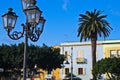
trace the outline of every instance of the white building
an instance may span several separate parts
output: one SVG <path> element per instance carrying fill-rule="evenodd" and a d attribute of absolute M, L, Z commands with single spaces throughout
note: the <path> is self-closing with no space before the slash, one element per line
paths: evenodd
<path fill-rule="evenodd" d="M 91 80 L 92 78 L 92 58 L 91 49 L 92 51 L 91 46 L 91 42 L 64 42 L 66 43 L 61 43 L 61 54 L 63 54 L 68 58 L 66 58 L 70 64 L 64 64 L 64 68 L 61 69 L 60 73 L 61 79 L 64 79 L 66 74 L 71 73 L 71 69 L 73 71 L 72 73 L 83 80 Z M 108 41 L 98 41 L 97 43 L 97 47 L 96 56 L 97 60 L 99 60 L 106 57 L 110 57 L 111 55 L 113 56 L 114 54 L 110 51 L 114 51 L 115 53 L 114 49 L 118 50 L 117 52 L 119 52 L 119 53 L 117 53 L 119 57 L 120 53 L 120 42 L 120 40 L 110 40 Z M 71 64 L 72 62 L 72 66 Z"/>

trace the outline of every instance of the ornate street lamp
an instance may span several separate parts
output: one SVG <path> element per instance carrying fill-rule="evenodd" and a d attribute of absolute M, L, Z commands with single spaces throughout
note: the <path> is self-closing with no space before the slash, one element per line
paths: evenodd
<path fill-rule="evenodd" d="M 13 12 L 11 11 L 14 9 L 10 8 L 9 9 L 7 13 L 6 13 L 2 16 L 3 18 L 4 29 L 5 28 L 9 33 L 14 27 L 18 16 Z"/>
<path fill-rule="evenodd" d="M 73 80 L 73 47 L 71 47 L 71 55 L 66 55 L 69 56 L 70 56 L 71 60 L 71 80 Z M 64 64 L 70 64 L 68 60 L 68 58 Z"/>
<path fill-rule="evenodd" d="M 23 37 L 23 36 L 25 37 L 24 48 L 24 54 L 23 69 L 23 80 L 26 80 L 26 57 L 27 49 L 28 41 L 28 37 L 31 41 L 35 42 L 38 41 L 38 40 L 40 36 L 43 31 L 45 22 L 46 21 L 41 15 L 42 11 L 40 11 L 40 10 L 36 5 L 35 6 L 36 2 L 35 0 L 21 0 L 22 2 L 22 4 L 23 10 L 26 15 L 26 23 L 21 25 L 23 26 L 23 30 L 22 32 L 14 31 L 12 33 L 13 28 L 14 29 L 16 22 L 18 16 L 17 16 L 15 12 L 11 11 L 14 9 L 10 8 L 9 8 L 8 12 L 3 15 L 2 16 L 3 21 L 3 25 L 7 32 L 9 37 L 14 40 L 17 40 Z"/>
<path fill-rule="evenodd" d="M 22 4 L 22 6 L 23 12 L 24 10 L 29 8 L 29 6 L 34 6 L 32 5 L 37 3 L 36 2 L 35 0 L 21 0 Z"/>

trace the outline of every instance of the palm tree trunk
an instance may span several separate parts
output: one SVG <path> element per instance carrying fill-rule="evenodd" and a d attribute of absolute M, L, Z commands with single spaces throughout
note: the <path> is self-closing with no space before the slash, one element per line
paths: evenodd
<path fill-rule="evenodd" d="M 111 80 L 112 79 L 108 72 L 107 71 L 107 75 L 110 79 Z"/>
<path fill-rule="evenodd" d="M 91 38 L 91 42 L 92 54 L 92 70 L 94 66 L 95 66 L 96 62 L 96 45 L 97 39 L 95 35 L 93 35 L 95 36 Z M 95 74 L 93 74 L 93 80 L 97 80 Z"/>

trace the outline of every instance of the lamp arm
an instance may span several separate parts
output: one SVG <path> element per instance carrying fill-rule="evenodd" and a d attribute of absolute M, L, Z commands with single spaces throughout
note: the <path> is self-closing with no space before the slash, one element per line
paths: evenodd
<path fill-rule="evenodd" d="M 38 30 L 36 33 L 35 29 L 32 33 L 32 35 L 30 35 L 30 40 L 34 42 L 38 41 L 39 38 L 41 33 L 38 33 Z"/>
<path fill-rule="evenodd" d="M 21 39 L 19 38 L 23 37 L 23 34 L 25 33 L 14 31 L 11 35 L 9 31 L 8 34 L 8 35 L 11 39 L 16 40 Z"/>
<path fill-rule="evenodd" d="M 38 40 L 40 36 L 43 31 L 38 27 L 37 28 L 37 24 L 35 28 L 31 28 L 30 32 L 31 30 L 31 35 L 29 35 L 30 40 L 34 42 L 38 41 Z"/>
<path fill-rule="evenodd" d="M 17 40 L 23 37 L 24 33 L 24 25 L 23 27 L 23 31 L 21 32 L 15 31 L 11 33 L 11 30 L 8 30 L 8 35 L 11 39 L 16 40 Z"/>

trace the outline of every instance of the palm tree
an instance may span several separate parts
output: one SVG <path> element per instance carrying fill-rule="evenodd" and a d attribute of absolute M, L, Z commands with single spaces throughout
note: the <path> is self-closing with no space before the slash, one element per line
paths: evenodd
<path fill-rule="evenodd" d="M 89 12 L 91 11 L 87 11 L 85 12 L 87 13 L 78 15 L 80 16 L 79 21 L 80 22 L 78 30 L 78 37 L 80 37 L 80 41 L 85 40 L 83 41 L 90 40 L 91 40 L 92 54 L 92 67 L 95 65 L 96 61 L 96 43 L 99 35 L 100 37 L 103 36 L 104 36 L 104 38 L 108 37 L 110 33 L 110 32 L 112 29 L 109 24 L 104 18 L 108 17 L 106 16 L 108 15 L 101 15 L 103 11 L 98 10 L 94 9 L 96 10 Z M 96 77 L 93 73 L 93 80 L 96 80 Z"/>

